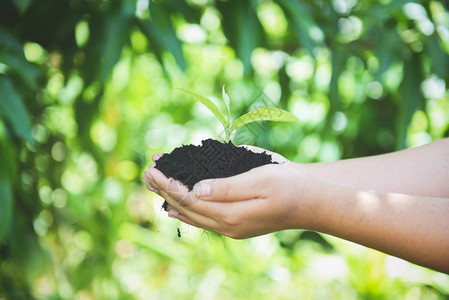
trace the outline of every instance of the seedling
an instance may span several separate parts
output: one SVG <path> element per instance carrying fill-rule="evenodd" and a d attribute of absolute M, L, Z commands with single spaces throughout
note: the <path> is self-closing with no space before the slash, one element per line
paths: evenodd
<path fill-rule="evenodd" d="M 189 94 L 208 108 L 213 113 L 223 126 L 225 131 L 225 138 L 226 142 L 229 142 L 232 132 L 237 129 L 249 123 L 257 121 L 265 120 L 283 122 L 295 122 L 299 120 L 296 117 L 290 113 L 284 110 L 278 108 L 270 107 L 259 108 L 251 111 L 239 117 L 231 123 L 230 99 L 225 90 L 225 86 L 223 86 L 222 92 L 222 96 L 226 109 L 226 114 L 222 114 L 222 113 L 213 101 L 208 98 L 183 88 L 177 88 L 180 90 Z"/>

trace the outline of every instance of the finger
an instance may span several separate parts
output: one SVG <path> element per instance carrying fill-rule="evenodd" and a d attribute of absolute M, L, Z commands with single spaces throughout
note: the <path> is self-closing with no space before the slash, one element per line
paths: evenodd
<path fill-rule="evenodd" d="M 152 164 L 144 171 L 142 175 L 142 178 L 146 183 L 150 183 L 148 182 L 152 181 L 152 177 L 149 171 L 151 171 L 149 170 L 155 167 L 155 164 L 154 163 Z"/>
<path fill-rule="evenodd" d="M 155 168 L 149 168 L 148 175 L 152 179 L 151 183 L 153 187 L 156 185 L 155 189 L 156 188 L 160 193 L 162 189 L 167 195 L 174 199 L 177 203 L 185 207 L 193 205 L 197 199 L 194 195 L 184 184 L 179 181 L 172 178 L 167 178 L 162 172 Z"/>
<path fill-rule="evenodd" d="M 217 222 L 213 219 L 207 215 L 202 214 L 190 209 L 190 207 L 185 207 L 179 204 L 164 191 L 160 191 L 167 202 L 171 208 L 168 215 L 170 217 L 179 219 L 183 221 L 189 220 L 190 224 L 195 225 L 193 226 L 204 228 L 208 228 L 217 227 Z"/>
<path fill-rule="evenodd" d="M 168 204 L 167 207 L 170 207 L 176 211 L 180 214 L 187 216 L 193 220 L 200 223 L 204 224 L 206 220 L 201 217 L 202 215 L 208 219 L 215 219 L 219 218 L 224 210 L 223 203 L 219 202 L 204 201 L 197 198 L 191 193 L 188 193 L 191 195 L 185 195 L 186 199 L 189 196 L 193 198 L 192 202 L 187 205 L 185 200 L 180 200 L 175 198 L 168 192 L 164 190 L 160 190 L 161 194 L 166 200 Z M 191 198 L 188 198 L 190 202 Z"/>
<path fill-rule="evenodd" d="M 149 168 L 152 166 L 148 167 L 143 173 L 142 176 L 142 180 L 146 181 L 144 182 L 146 183 L 150 181 L 150 174 L 147 172 L 149 172 Z"/>
<path fill-rule="evenodd" d="M 201 225 L 200 225 L 185 217 L 181 215 L 179 215 L 175 217 L 172 218 L 175 218 L 189 225 L 191 225 L 198 228 L 202 228 Z"/>
<path fill-rule="evenodd" d="M 158 191 L 160 188 L 155 182 L 150 173 L 150 169 L 154 168 L 156 164 L 152 164 L 145 170 L 142 176 L 142 178 L 144 181 L 147 188 L 152 191 L 158 194 L 160 193 Z"/>
<path fill-rule="evenodd" d="M 149 174 L 148 173 L 148 168 L 142 175 L 142 180 L 143 180 L 145 184 L 148 189 L 153 191 L 155 192 L 154 186 L 153 188 L 151 185 L 151 178 Z"/>
<path fill-rule="evenodd" d="M 256 168 L 244 173 L 230 177 L 215 179 L 208 179 L 201 181 L 194 186 L 194 194 L 197 199 L 222 202 L 243 201 L 260 197 L 259 191 L 261 191 L 263 182 L 259 178 L 258 173 L 263 166 L 262 167 Z"/>
<path fill-rule="evenodd" d="M 159 170 L 155 168 L 155 164 L 152 164 L 145 172 L 148 179 L 151 184 L 159 189 L 164 189 L 166 190 L 170 182 L 174 178 L 168 178 Z"/>
<path fill-rule="evenodd" d="M 155 162 L 161 157 L 165 154 L 163 153 L 156 153 L 152 156 L 152 160 Z"/>
<path fill-rule="evenodd" d="M 168 203 L 166 207 L 167 215 L 172 218 L 175 218 L 181 215 L 179 213 L 176 209 L 172 208 Z"/>
<path fill-rule="evenodd" d="M 214 232 L 218 234 L 223 235 L 222 231 L 217 227 L 211 227 L 203 226 L 202 224 L 198 224 L 183 216 L 179 216 L 177 219 L 189 225 L 209 231 Z"/>
<path fill-rule="evenodd" d="M 217 222 L 214 222 L 212 226 L 208 226 L 208 225 L 204 223 L 200 223 L 183 215 L 178 215 L 173 217 L 189 225 L 193 226 L 197 228 L 201 228 L 206 230 L 220 234 L 222 234 L 222 232 Z"/>

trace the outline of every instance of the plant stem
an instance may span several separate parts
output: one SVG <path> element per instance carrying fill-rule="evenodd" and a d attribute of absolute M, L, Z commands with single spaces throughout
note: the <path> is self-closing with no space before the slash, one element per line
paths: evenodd
<path fill-rule="evenodd" d="M 225 137 L 226 142 L 229 142 L 230 140 L 230 136 L 231 132 L 230 132 L 229 128 L 225 128 L 226 139 Z"/>

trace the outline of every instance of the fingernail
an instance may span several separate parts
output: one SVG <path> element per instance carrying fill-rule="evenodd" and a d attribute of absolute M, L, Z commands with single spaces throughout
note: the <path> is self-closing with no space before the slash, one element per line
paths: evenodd
<path fill-rule="evenodd" d="M 211 180 L 204 180 L 194 185 L 193 190 L 194 188 L 194 194 L 196 198 L 201 198 L 206 199 L 210 197 L 211 189 Z"/>
<path fill-rule="evenodd" d="M 177 218 L 179 216 L 179 212 L 174 209 L 172 209 L 168 211 L 168 217 L 173 218 Z"/>

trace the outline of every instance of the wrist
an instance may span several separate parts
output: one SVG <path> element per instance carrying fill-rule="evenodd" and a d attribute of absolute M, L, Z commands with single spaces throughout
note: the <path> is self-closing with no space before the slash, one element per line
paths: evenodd
<path fill-rule="evenodd" d="M 324 209 L 323 207 L 326 197 L 322 196 L 327 192 L 326 182 L 314 177 L 309 174 L 307 164 L 294 163 L 295 169 L 296 169 L 294 181 L 295 181 L 295 190 L 293 194 L 294 199 L 293 200 L 296 205 L 295 213 L 292 217 L 295 229 L 305 229 L 319 231 L 320 226 Z"/>

